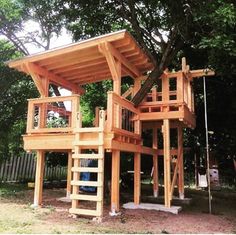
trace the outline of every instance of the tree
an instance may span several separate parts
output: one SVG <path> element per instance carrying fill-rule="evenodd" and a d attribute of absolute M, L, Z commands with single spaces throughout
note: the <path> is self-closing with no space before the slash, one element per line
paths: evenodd
<path fill-rule="evenodd" d="M 92 36 L 109 31 L 113 29 L 126 27 L 130 28 L 138 41 L 140 45 L 151 59 L 155 66 L 154 70 L 150 74 L 148 78 L 140 90 L 133 99 L 134 104 L 138 105 L 163 72 L 163 70 L 169 66 L 173 59 L 183 46 L 185 42 L 188 43 L 192 36 L 192 29 L 194 26 L 192 11 L 193 8 L 197 8 L 197 4 L 191 1 L 155 1 L 138 1 L 128 0 L 124 1 L 118 0 L 106 1 L 108 0 L 86 1 L 70 0 L 64 10 L 64 13 L 70 23 L 69 27 L 73 32 L 76 39 L 87 36 Z"/>
<path fill-rule="evenodd" d="M 5 66 L 4 63 L 5 61 L 19 56 L 19 51 L 11 44 L 5 41 L 0 41 L 0 85 L 1 83 L 0 101 L 0 159 L 6 157 L 10 154 L 18 152 L 22 150 L 21 134 L 25 131 L 26 125 L 27 99 L 38 95 L 37 91 L 32 81 L 28 77 L 23 74 L 13 70 Z"/>
<path fill-rule="evenodd" d="M 0 57 L 1 87 L 0 102 L 1 106 L 0 117 L 1 121 L 0 128 L 1 136 L 0 153 L 1 157 L 5 157 L 14 152 L 19 152 L 22 148 L 21 134 L 25 132 L 26 118 L 27 99 L 34 97 L 39 95 L 35 88 L 34 84 L 29 77 L 10 69 L 4 65 L 5 61 L 25 55 L 29 55 L 27 44 L 33 44 L 46 50 L 49 49 L 51 39 L 53 35 L 59 35 L 63 26 L 63 22 L 62 17 L 57 10 L 56 6 L 56 1 L 52 0 L 48 1 L 36 1 L 32 0 L 28 1 L 24 0 L 2 0 L 0 3 L 0 36 L 4 36 L 6 40 L 2 40 L 0 43 L 1 59 Z M 25 24 L 30 21 L 36 21 L 39 27 L 31 32 L 25 32 Z M 57 86 L 51 86 L 55 95 L 60 95 L 60 93 Z"/>

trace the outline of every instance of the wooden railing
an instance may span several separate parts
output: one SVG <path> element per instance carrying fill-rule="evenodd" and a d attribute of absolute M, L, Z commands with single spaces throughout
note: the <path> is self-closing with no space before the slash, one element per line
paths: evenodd
<path fill-rule="evenodd" d="M 181 71 L 174 73 L 169 73 L 164 77 L 162 78 L 162 82 L 160 91 L 157 91 L 157 87 L 153 87 L 151 92 L 147 94 L 144 100 L 140 105 L 140 112 L 153 112 L 174 111 L 178 111 L 185 106 L 189 109 L 190 112 L 194 113 L 194 97 L 191 82 L 189 78 Z"/>
<path fill-rule="evenodd" d="M 50 97 L 34 99 L 29 99 L 28 102 L 27 130 L 27 134 L 36 133 L 41 133 L 62 132 L 72 132 L 76 125 L 76 120 L 77 120 L 76 116 L 79 109 L 79 95 L 72 95 L 74 96 Z"/>
<path fill-rule="evenodd" d="M 119 140 L 122 141 L 126 138 L 129 140 L 127 141 L 134 142 L 131 140 L 136 140 L 141 141 L 139 126 L 139 121 L 137 117 L 139 113 L 138 109 L 134 107 L 133 103 L 125 99 L 124 97 L 120 96 L 113 92 L 108 92 L 107 115 L 107 121 L 106 128 L 108 132 L 113 132 L 117 135 L 119 136 Z"/>

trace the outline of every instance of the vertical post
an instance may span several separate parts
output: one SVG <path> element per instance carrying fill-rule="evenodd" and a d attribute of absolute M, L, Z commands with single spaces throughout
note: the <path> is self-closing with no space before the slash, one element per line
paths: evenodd
<path fill-rule="evenodd" d="M 184 76 L 182 72 L 181 71 L 178 73 L 177 80 L 177 98 L 178 102 L 183 102 L 184 98 Z"/>
<path fill-rule="evenodd" d="M 153 195 L 154 197 L 158 197 L 159 190 L 158 189 L 158 155 L 153 155 Z M 153 128 L 153 149 L 158 149 L 158 143 L 157 132 L 157 128 L 155 128 L 157 127 Z"/>
<path fill-rule="evenodd" d="M 138 205 L 139 203 L 140 205 L 140 201 L 141 185 L 141 154 L 139 153 L 134 153 L 134 204 Z"/>
<path fill-rule="evenodd" d="M 171 183 L 171 176 L 170 157 L 170 128 L 169 119 L 164 119 L 163 122 L 163 130 L 162 128 L 164 143 L 164 183 L 165 205 L 166 207 L 170 207 L 171 205 L 170 195 Z"/>
<path fill-rule="evenodd" d="M 41 128 L 45 128 L 47 122 L 46 118 L 47 120 L 47 105 L 46 103 L 42 103 L 40 106 L 39 121 L 39 127 Z M 42 80 L 41 81 L 44 93 L 42 95 L 41 93 L 41 98 L 48 97 L 49 85 L 49 79 L 45 77 L 40 79 Z"/>
<path fill-rule="evenodd" d="M 120 187 L 119 183 L 120 177 L 120 151 L 116 150 L 113 150 L 112 153 L 112 174 L 111 191 L 111 212 L 114 214 L 119 211 L 119 205 Z"/>
<path fill-rule="evenodd" d="M 140 78 L 135 78 L 134 82 L 134 86 L 133 90 L 132 97 L 138 92 L 141 87 L 141 81 L 142 77 L 138 77 Z"/>
<path fill-rule="evenodd" d="M 179 165 L 178 168 L 179 169 L 178 173 L 178 183 L 179 197 L 180 199 L 184 199 L 184 172 L 183 155 L 183 130 L 181 126 L 180 125 L 177 127 L 178 133 L 178 165 Z"/>
<path fill-rule="evenodd" d="M 71 170 L 72 166 L 72 153 L 70 150 L 68 153 L 68 160 L 67 175 L 67 186 L 66 197 L 68 197 L 69 199 L 71 192 L 71 182 L 72 174 Z"/>
<path fill-rule="evenodd" d="M 141 154 L 139 152 L 135 152 L 137 153 L 134 153 L 134 202 L 136 205 L 140 204 L 141 190 Z M 134 131 L 135 133 L 140 135 L 141 133 L 141 122 L 140 120 L 136 120 L 134 124 Z"/>
<path fill-rule="evenodd" d="M 164 77 L 163 79 L 162 77 L 162 101 L 164 101 L 168 102 L 169 100 L 169 79 L 168 77 Z"/>
<path fill-rule="evenodd" d="M 114 214 L 119 211 L 119 205 L 120 199 L 119 201 L 120 193 L 120 187 L 119 183 L 120 177 L 120 151 L 116 150 L 113 150 L 112 153 L 112 175 L 111 194 L 111 213 L 115 213 Z M 117 76 L 113 76 L 113 90 L 116 94 L 121 95 L 121 63 L 117 61 L 117 62 L 114 63 L 116 72 L 115 75 Z M 120 108 L 119 105 L 115 111 L 118 119 L 120 120 L 121 115 L 120 110 Z M 118 125 L 122 125 L 121 124 L 118 120 Z M 112 118 L 114 119 L 114 115 Z M 111 68 L 110 68 L 111 70 L 113 69 Z"/>
<path fill-rule="evenodd" d="M 37 150 L 37 157 L 36 170 L 35 183 L 34 200 L 34 206 L 36 206 L 36 207 L 42 204 L 42 198 L 43 184 L 44 170 L 44 166 L 45 156 L 44 151 L 41 150 Z"/>

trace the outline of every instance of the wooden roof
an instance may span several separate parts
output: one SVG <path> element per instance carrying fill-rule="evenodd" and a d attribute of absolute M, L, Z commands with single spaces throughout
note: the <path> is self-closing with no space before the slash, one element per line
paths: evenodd
<path fill-rule="evenodd" d="M 105 56 L 101 49 L 104 44 L 116 61 L 120 61 L 121 63 L 122 76 L 126 76 L 128 75 L 134 78 L 140 76 L 153 68 L 153 65 L 148 57 L 140 48 L 135 40 L 126 30 L 123 30 L 112 33 L 68 45 L 29 56 L 19 59 L 7 62 L 8 66 L 23 72 L 30 74 L 29 68 L 26 64 L 30 64 L 34 71 L 37 71 L 40 76 L 49 76 L 49 79 L 61 87 L 65 84 L 81 85 L 100 81 L 111 78 L 111 73 Z"/>

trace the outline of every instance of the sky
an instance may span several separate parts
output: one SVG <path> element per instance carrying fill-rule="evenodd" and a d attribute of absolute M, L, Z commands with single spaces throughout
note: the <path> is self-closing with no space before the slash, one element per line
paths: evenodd
<path fill-rule="evenodd" d="M 65 30 L 67 29 L 63 29 L 60 36 L 58 37 L 54 36 L 51 40 L 51 44 L 50 49 L 57 47 L 63 46 L 68 44 L 72 43 L 72 36 Z M 24 32 L 31 32 L 39 29 L 38 23 L 37 23 L 33 21 L 27 21 L 24 26 Z M 42 48 L 36 47 L 35 45 L 31 44 L 26 44 L 27 49 L 28 49 L 30 54 L 34 54 L 40 52 L 45 50 Z"/>

